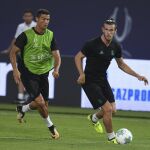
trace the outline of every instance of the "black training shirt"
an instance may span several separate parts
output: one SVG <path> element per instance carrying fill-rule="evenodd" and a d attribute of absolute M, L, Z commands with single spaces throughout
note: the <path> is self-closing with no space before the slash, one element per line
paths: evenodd
<path fill-rule="evenodd" d="M 86 75 L 87 76 L 93 79 L 99 79 L 100 76 L 102 76 L 106 77 L 106 72 L 109 66 L 112 59 L 114 58 L 118 58 L 122 57 L 121 46 L 114 40 L 112 40 L 112 41 L 108 47 L 105 45 L 101 39 L 101 37 L 97 37 L 97 38 L 91 40 L 87 42 L 86 42 L 81 51 L 86 57 L 86 64 L 85 71 L 84 71 Z"/>

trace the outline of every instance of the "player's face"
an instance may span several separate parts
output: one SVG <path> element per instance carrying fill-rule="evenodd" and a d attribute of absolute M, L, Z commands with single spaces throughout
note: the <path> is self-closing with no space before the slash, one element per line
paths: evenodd
<path fill-rule="evenodd" d="M 23 19 L 26 24 L 30 24 L 32 22 L 33 18 L 33 17 L 32 13 L 26 13 L 23 15 Z"/>
<path fill-rule="evenodd" d="M 42 14 L 40 17 L 36 18 L 37 24 L 41 29 L 46 29 L 47 28 L 50 21 L 50 15 Z"/>
<path fill-rule="evenodd" d="M 104 24 L 103 28 L 102 26 L 102 31 L 104 36 L 107 41 L 111 41 L 114 36 L 116 32 L 116 26 L 113 24 L 114 25 Z"/>

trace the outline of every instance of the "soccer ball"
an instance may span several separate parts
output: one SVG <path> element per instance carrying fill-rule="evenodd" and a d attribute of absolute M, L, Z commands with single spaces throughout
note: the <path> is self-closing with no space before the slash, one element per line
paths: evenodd
<path fill-rule="evenodd" d="M 131 132 L 130 130 L 129 132 L 129 130 L 125 128 L 123 128 L 119 129 L 116 133 L 116 139 L 119 144 L 127 144 L 131 142 L 133 138 L 133 136 Z"/>

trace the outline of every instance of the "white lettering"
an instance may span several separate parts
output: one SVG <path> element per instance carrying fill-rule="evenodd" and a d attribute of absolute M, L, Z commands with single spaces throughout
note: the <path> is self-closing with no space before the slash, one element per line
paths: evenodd
<path fill-rule="evenodd" d="M 52 75 L 52 71 L 50 71 L 48 79 L 49 79 L 49 98 L 52 99 L 54 98 L 54 93 L 55 81 L 53 76 Z"/>
<path fill-rule="evenodd" d="M 5 63 L 2 63 L 1 61 L 0 66 L 0 96 L 6 96 L 7 88 L 7 76 L 10 71 L 12 71 L 12 67 L 10 63 L 9 64 Z M 52 75 L 51 76 L 52 71 L 51 70 L 49 77 L 48 76 L 49 82 L 49 98 L 52 99 L 54 98 L 54 93 L 55 81 Z"/>

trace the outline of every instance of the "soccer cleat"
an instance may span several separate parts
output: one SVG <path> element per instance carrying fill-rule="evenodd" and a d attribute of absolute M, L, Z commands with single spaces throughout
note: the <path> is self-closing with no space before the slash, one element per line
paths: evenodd
<path fill-rule="evenodd" d="M 108 143 L 118 144 L 117 140 L 115 139 L 117 138 L 114 138 L 110 140 L 108 138 Z"/>
<path fill-rule="evenodd" d="M 102 126 L 99 121 L 95 123 L 92 121 L 92 115 L 90 115 L 92 114 L 88 115 L 87 119 L 90 121 L 96 131 L 96 132 L 101 133 L 103 133 L 103 129 Z"/>
<path fill-rule="evenodd" d="M 49 129 L 51 133 L 51 137 L 54 139 L 58 139 L 60 136 L 57 130 L 56 129 L 56 128 L 53 124 L 50 128 L 49 126 Z"/>
<path fill-rule="evenodd" d="M 22 110 L 22 106 L 18 105 L 16 108 L 17 113 L 18 111 L 17 117 L 17 121 L 18 119 L 19 123 L 22 123 L 26 121 L 23 119 L 25 115 L 24 111 L 23 113 Z"/>

